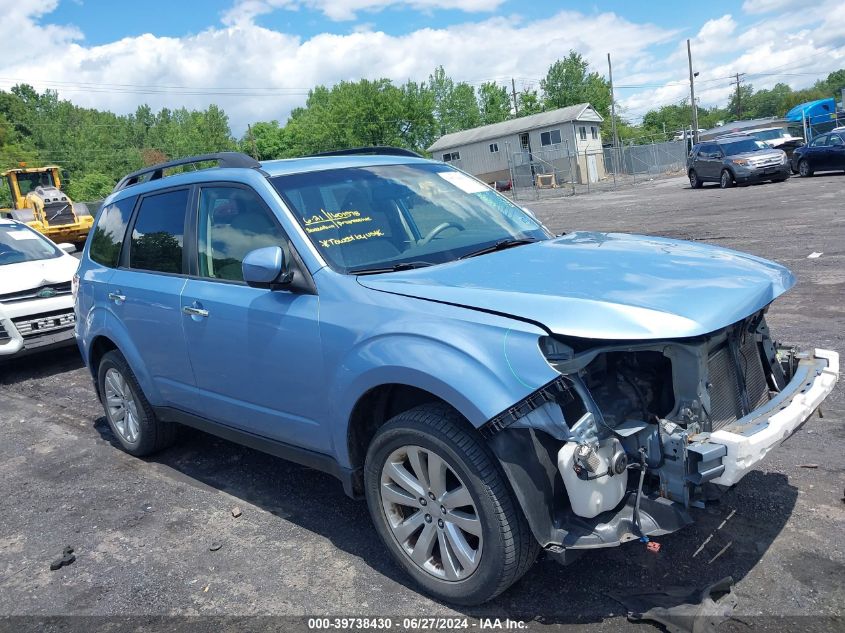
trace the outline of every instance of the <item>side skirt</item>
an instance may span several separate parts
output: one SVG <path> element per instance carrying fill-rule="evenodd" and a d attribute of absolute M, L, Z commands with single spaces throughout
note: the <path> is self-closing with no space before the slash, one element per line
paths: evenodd
<path fill-rule="evenodd" d="M 344 491 L 349 497 L 357 499 L 362 498 L 360 481 L 363 477 L 359 469 L 349 469 L 340 465 L 334 457 L 274 440 L 212 421 L 171 407 L 154 407 L 155 414 L 161 420 L 185 425 L 247 447 L 330 474 L 341 481 Z"/>

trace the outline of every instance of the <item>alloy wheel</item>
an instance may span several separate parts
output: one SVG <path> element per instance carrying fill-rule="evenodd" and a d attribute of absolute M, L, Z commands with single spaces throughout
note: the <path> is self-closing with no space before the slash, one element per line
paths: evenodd
<path fill-rule="evenodd" d="M 809 166 L 806 160 L 802 160 L 799 164 L 799 173 L 801 177 L 806 177 L 810 176 L 810 171 Z"/>
<path fill-rule="evenodd" d="M 726 170 L 721 173 L 720 184 L 721 188 L 729 188 L 732 183 L 732 179 L 729 172 Z"/>
<path fill-rule="evenodd" d="M 388 527 L 405 555 L 419 568 L 439 579 L 452 582 L 463 580 L 472 574 L 480 563 L 483 543 L 481 522 L 476 505 L 467 487 L 450 464 L 441 456 L 431 450 L 417 446 L 403 446 L 392 452 L 382 467 L 379 493 Z"/>
<path fill-rule="evenodd" d="M 104 383 L 105 390 L 106 410 L 109 420 L 115 430 L 126 442 L 133 444 L 137 441 L 140 431 L 138 408 L 135 398 L 124 376 L 116 369 L 112 367 L 106 373 Z"/>
<path fill-rule="evenodd" d="M 690 187 L 694 189 L 697 188 L 698 182 L 697 174 L 693 171 L 689 174 Z"/>

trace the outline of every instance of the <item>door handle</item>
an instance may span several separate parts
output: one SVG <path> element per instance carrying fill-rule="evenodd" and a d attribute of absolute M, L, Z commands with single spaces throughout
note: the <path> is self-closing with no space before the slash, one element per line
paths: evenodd
<path fill-rule="evenodd" d="M 108 295 L 109 300 L 111 300 L 117 303 L 124 302 L 126 301 L 126 296 L 118 293 L 109 292 Z"/>
<path fill-rule="evenodd" d="M 182 310 L 184 314 L 194 317 L 201 317 L 203 318 L 208 317 L 209 313 L 207 309 L 198 308 L 190 306 L 183 306 Z"/>

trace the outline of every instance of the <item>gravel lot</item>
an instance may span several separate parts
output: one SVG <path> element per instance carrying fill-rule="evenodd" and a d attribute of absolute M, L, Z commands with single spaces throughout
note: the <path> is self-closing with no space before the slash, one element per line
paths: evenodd
<path fill-rule="evenodd" d="M 116 448 L 75 347 L 62 352 L 23 359 L 0 368 L 0 616 L 337 615 L 512 617 L 527 620 L 530 631 L 556 624 L 598 631 L 650 630 L 648 626 L 627 623 L 623 608 L 606 594 L 653 589 L 660 585 L 705 585 L 729 575 L 734 578 L 738 621 L 726 623 L 720 630 L 845 629 L 845 522 L 843 448 L 845 437 L 845 395 L 841 382 L 824 407 L 824 418 L 815 417 L 717 503 L 697 513 L 697 524 L 659 540 L 663 548 L 655 555 L 637 543 L 586 555 L 567 568 L 542 559 L 524 579 L 497 600 L 480 608 L 457 610 L 419 595 L 389 558 L 372 528 L 364 504 L 348 499 L 333 478 L 194 431 L 185 431 L 178 445 L 148 460 L 134 459 Z M 793 269 L 800 284 L 774 305 L 768 321 L 776 336 L 791 343 L 845 350 L 845 176 L 839 174 L 743 188 L 690 190 L 683 179 L 661 180 L 621 191 L 526 203 L 555 231 L 590 229 L 648 233 L 714 243 L 771 258 Z M 226 628 L 231 620 L 167 620 L 167 627 Z M 76 548 L 77 562 L 56 572 L 48 567 L 66 545 Z M 52 621 L 57 630 L 87 629 L 110 620 Z M 45 626 L 35 620 L 0 619 L 0 628 L 20 630 Z M 243 511 L 238 519 L 230 513 L 236 505 Z M 790 625 L 772 616 L 795 618 Z"/>

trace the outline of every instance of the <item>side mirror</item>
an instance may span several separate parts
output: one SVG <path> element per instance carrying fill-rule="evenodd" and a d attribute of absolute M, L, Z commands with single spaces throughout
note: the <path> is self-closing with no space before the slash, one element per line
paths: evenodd
<path fill-rule="evenodd" d="M 249 252 L 244 258 L 242 265 L 243 280 L 251 287 L 263 288 L 272 290 L 290 284 L 293 279 L 293 273 L 288 268 L 283 249 L 277 246 L 259 248 Z"/>
<path fill-rule="evenodd" d="M 76 246 L 71 243 L 60 243 L 56 245 L 59 249 L 68 254 L 74 254 L 77 250 Z"/>

